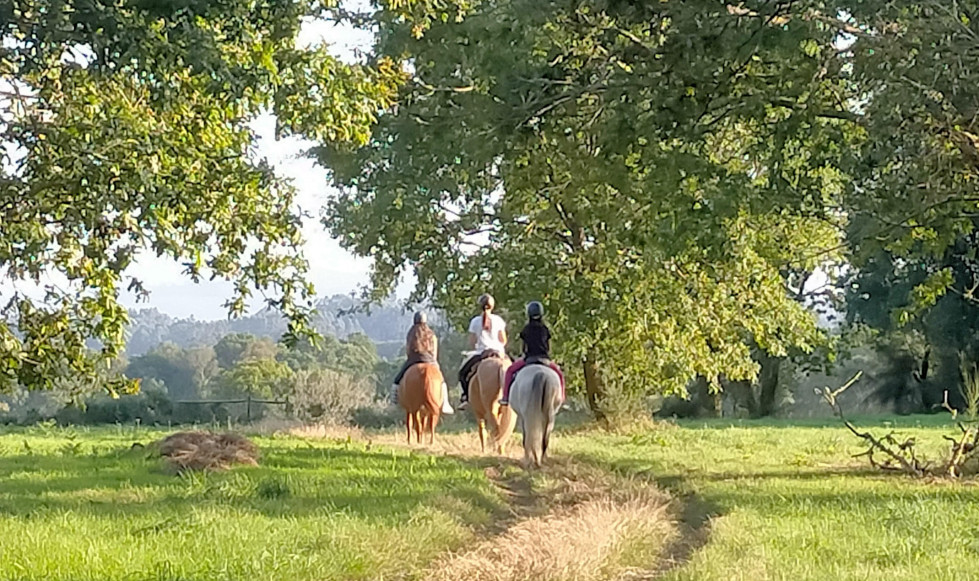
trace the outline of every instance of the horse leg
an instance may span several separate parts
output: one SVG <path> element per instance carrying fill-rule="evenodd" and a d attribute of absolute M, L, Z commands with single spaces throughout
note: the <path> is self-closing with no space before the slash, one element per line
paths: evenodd
<path fill-rule="evenodd" d="M 531 464 L 532 460 L 531 452 L 528 443 L 527 424 L 522 415 L 520 421 L 522 441 L 522 445 L 524 449 L 524 465 L 529 468 Z"/>
<path fill-rule="evenodd" d="M 412 425 L 411 427 L 412 414 L 406 410 L 406 418 L 405 420 L 406 424 L 407 438 L 407 442 L 410 446 L 411 442 L 411 433 Z"/>
<path fill-rule="evenodd" d="M 541 461 L 543 461 L 547 454 L 549 443 L 549 438 L 553 430 L 554 426 L 554 420 L 552 419 L 545 428 L 543 437 L 542 446 Z"/>
<path fill-rule="evenodd" d="M 440 409 L 436 408 L 433 412 L 429 417 L 429 444 L 433 445 L 434 443 L 435 430 L 440 416 Z"/>
<path fill-rule="evenodd" d="M 506 438 L 503 437 L 505 431 L 500 422 L 498 420 L 497 425 L 497 435 L 496 439 L 497 449 L 497 453 L 502 456 L 505 455 Z"/>
<path fill-rule="evenodd" d="M 477 422 L 478 432 L 481 448 L 481 452 L 485 454 L 485 422 L 481 417 Z"/>
<path fill-rule="evenodd" d="M 414 414 L 414 425 L 417 443 L 421 445 L 422 441 L 423 419 L 420 411 L 416 411 Z"/>
<path fill-rule="evenodd" d="M 495 413 L 491 413 L 495 424 L 495 430 L 494 441 L 496 445 L 496 450 L 499 455 L 504 455 L 505 449 L 505 438 L 504 436 L 507 430 L 504 427 L 502 420 L 502 415 L 500 406 L 498 404 L 494 404 L 495 409 Z"/>

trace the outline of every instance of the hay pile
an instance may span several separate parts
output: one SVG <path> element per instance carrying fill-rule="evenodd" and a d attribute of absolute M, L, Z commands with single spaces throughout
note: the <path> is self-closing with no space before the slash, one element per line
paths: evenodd
<path fill-rule="evenodd" d="M 229 469 L 232 465 L 239 464 L 254 466 L 258 464 L 259 450 L 257 446 L 245 437 L 230 433 L 219 434 L 198 431 L 175 433 L 154 444 L 159 454 L 163 457 L 168 467 L 176 472 L 201 470 L 220 471 Z"/>

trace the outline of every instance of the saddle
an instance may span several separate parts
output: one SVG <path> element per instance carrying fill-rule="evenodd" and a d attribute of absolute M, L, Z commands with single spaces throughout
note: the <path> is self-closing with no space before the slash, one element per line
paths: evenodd
<path fill-rule="evenodd" d="M 502 359 L 505 357 L 500 352 L 492 350 L 487 350 L 476 355 L 477 359 L 470 368 L 468 373 L 464 379 L 464 385 L 468 385 L 471 380 L 475 375 L 479 366 L 484 360 L 493 358 Z"/>
<path fill-rule="evenodd" d="M 539 365 L 550 366 L 551 360 L 547 358 L 539 357 L 533 357 L 529 358 L 525 358 L 525 366 L 535 365 Z"/>

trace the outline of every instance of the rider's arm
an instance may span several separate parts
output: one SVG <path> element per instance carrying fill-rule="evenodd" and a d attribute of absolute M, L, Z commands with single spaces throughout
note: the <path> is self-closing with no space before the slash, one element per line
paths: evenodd
<path fill-rule="evenodd" d="M 507 335 L 505 329 L 499 331 L 498 337 L 499 341 L 504 345 L 508 344 L 507 343 Z"/>
<path fill-rule="evenodd" d="M 477 335 L 474 333 L 470 332 L 468 336 L 469 338 L 469 343 L 470 349 L 475 349 L 477 340 Z"/>

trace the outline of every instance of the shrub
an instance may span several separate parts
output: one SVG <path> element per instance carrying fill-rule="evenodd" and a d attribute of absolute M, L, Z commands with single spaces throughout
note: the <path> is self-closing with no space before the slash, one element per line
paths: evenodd
<path fill-rule="evenodd" d="M 296 372 L 291 400 L 294 412 L 299 419 L 306 422 L 335 423 L 345 423 L 351 421 L 354 410 L 369 405 L 373 397 L 373 385 L 371 381 L 356 378 L 348 374 L 330 369 L 315 369 Z"/>

